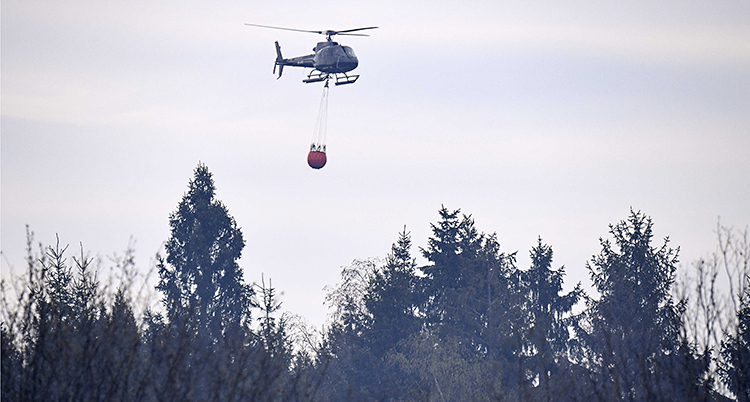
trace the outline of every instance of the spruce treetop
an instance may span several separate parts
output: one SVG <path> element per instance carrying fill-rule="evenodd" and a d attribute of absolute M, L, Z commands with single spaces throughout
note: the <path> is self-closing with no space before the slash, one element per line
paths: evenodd
<path fill-rule="evenodd" d="M 245 244 L 242 233 L 222 203 L 215 199 L 215 187 L 212 175 L 205 164 L 199 164 L 195 170 L 187 192 L 179 203 L 177 210 L 170 215 L 171 236 L 166 244 L 167 259 L 159 264 L 160 281 L 157 288 L 163 292 L 169 318 L 173 321 L 190 316 L 190 321 L 201 327 L 210 327 L 212 332 L 218 336 L 230 325 L 236 329 L 249 322 L 254 293 L 252 288 L 244 282 L 241 270 L 237 263 Z"/>

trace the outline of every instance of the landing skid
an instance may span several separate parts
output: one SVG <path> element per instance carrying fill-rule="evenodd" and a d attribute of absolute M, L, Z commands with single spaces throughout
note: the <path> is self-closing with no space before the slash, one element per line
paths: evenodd
<path fill-rule="evenodd" d="M 355 83 L 358 79 L 360 75 L 354 75 L 350 76 L 344 73 L 340 74 L 336 74 L 336 80 L 335 85 L 344 85 L 351 84 Z"/>
<path fill-rule="evenodd" d="M 302 81 L 305 83 L 310 83 L 326 81 L 330 78 L 328 73 L 324 73 L 316 70 L 312 70 L 314 71 L 311 71 L 307 78 Z"/>
<path fill-rule="evenodd" d="M 360 75 L 348 75 L 345 73 L 327 73 L 321 72 L 317 70 L 312 70 L 307 78 L 303 80 L 304 83 L 308 83 L 321 82 L 325 81 L 327 86 L 330 79 L 335 79 L 335 85 L 344 85 L 351 84 L 355 83 L 358 79 Z"/>

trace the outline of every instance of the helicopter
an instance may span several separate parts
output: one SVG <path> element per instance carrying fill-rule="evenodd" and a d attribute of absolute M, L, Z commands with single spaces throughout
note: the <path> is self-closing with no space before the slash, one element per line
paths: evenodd
<path fill-rule="evenodd" d="M 281 48 L 278 41 L 275 42 L 277 57 L 275 61 L 273 73 L 275 74 L 278 66 L 278 80 L 282 75 L 284 66 L 301 67 L 313 69 L 302 82 L 309 83 L 326 81 L 326 87 L 329 79 L 335 78 L 335 85 L 353 84 L 360 76 L 346 74 L 358 67 L 358 60 L 351 47 L 341 45 L 331 39 L 336 35 L 361 36 L 369 36 L 369 35 L 353 32 L 379 28 L 377 27 L 367 27 L 336 31 L 332 30 L 317 31 L 288 28 L 246 23 L 245 25 L 266 28 L 311 33 L 325 35 L 326 41 L 317 43 L 313 49 L 314 54 L 285 59 L 282 55 Z"/>

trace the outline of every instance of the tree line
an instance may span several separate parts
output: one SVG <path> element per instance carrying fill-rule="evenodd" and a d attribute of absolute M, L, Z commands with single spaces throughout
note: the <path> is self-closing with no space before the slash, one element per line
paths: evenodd
<path fill-rule="evenodd" d="M 342 270 L 341 280 L 325 297 L 332 311 L 331 321 L 320 331 L 311 330 L 282 313 L 276 290 L 264 277 L 259 285 L 246 284 L 238 262 L 245 244 L 242 232 L 217 196 L 213 178 L 206 165 L 199 164 L 176 210 L 169 217 L 171 234 L 157 263 L 159 303 L 140 310 L 133 298 L 134 280 L 125 274 L 112 292 L 105 291 L 91 258 L 82 253 L 69 259 L 67 249 L 57 244 L 35 251 L 29 235 L 27 269 L 15 293 L 3 281 L 2 352 L 2 400 L 285 401 L 423 401 L 504 400 L 513 401 L 750 401 L 750 285 L 747 232 L 724 231 L 715 258 L 694 263 L 694 276 L 678 284 L 678 249 L 654 240 L 652 219 L 637 210 L 611 226 L 598 251 L 586 265 L 596 292 L 588 296 L 580 284 L 564 292 L 565 269 L 554 267 L 552 247 L 539 238 L 530 251 L 530 267 L 518 267 L 516 253 L 502 252 L 497 235 L 480 232 L 471 216 L 442 207 L 426 246 L 418 250 L 428 264 L 417 265 L 410 234 L 404 227 L 384 261 L 357 260 Z M 730 298 L 719 298 L 717 280 L 723 271 L 730 280 Z M 124 273 L 133 273 L 132 258 L 122 263 Z"/>

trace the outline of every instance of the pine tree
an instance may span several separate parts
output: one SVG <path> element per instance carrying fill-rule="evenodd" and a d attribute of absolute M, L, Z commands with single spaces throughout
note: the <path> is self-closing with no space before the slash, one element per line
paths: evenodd
<path fill-rule="evenodd" d="M 262 276 L 259 288 L 261 298 L 258 337 L 263 349 L 261 360 L 261 369 L 265 382 L 264 386 L 269 388 L 271 394 L 279 395 L 286 394 L 285 399 L 298 390 L 293 389 L 296 385 L 291 377 L 290 367 L 293 359 L 292 342 L 288 332 L 288 320 L 286 316 L 276 317 L 282 304 L 278 299 L 276 291 L 269 278 L 268 288 Z"/>
<path fill-rule="evenodd" d="M 218 339 L 229 332 L 235 334 L 249 324 L 254 292 L 251 286 L 244 283 L 242 272 L 237 262 L 245 245 L 242 233 L 222 203 L 215 199 L 215 188 L 213 178 L 206 165 L 199 164 L 189 185 L 189 189 L 180 202 L 176 211 L 170 215 L 171 236 L 166 244 L 166 263 L 162 260 L 158 266 L 160 281 L 157 288 L 163 292 L 167 315 L 171 322 L 183 322 L 198 331 L 208 331 L 213 339 Z"/>
<path fill-rule="evenodd" d="M 363 337 L 367 355 L 374 359 L 370 364 L 374 371 L 369 377 L 366 386 L 369 394 L 379 400 L 400 400 L 407 399 L 417 385 L 416 378 L 402 371 L 390 360 L 394 354 L 401 353 L 405 342 L 410 338 L 418 335 L 422 327 L 422 319 L 417 316 L 417 310 L 421 303 L 420 281 L 416 274 L 416 261 L 411 255 L 411 240 L 410 235 L 405 228 L 393 245 L 382 269 L 376 271 L 370 279 L 365 297 L 365 305 L 369 315 Z"/>
<path fill-rule="evenodd" d="M 61 248 L 58 240 L 55 246 L 46 248 L 44 257 L 35 262 L 29 253 L 29 294 L 24 306 L 28 328 L 22 338 L 23 346 L 21 350 L 24 363 L 24 374 L 20 391 L 22 400 L 92 399 L 97 391 L 96 387 L 84 385 L 88 383 L 101 383 L 97 364 L 102 337 L 100 322 L 102 305 L 98 283 L 89 269 L 91 259 L 83 258 L 83 251 L 80 259 L 73 258 L 74 263 L 72 267 L 65 255 L 67 246 Z"/>
<path fill-rule="evenodd" d="M 446 343 L 454 343 L 463 360 L 469 364 L 487 363 L 495 366 L 482 372 L 487 376 L 476 379 L 476 384 L 480 384 L 484 393 L 495 393 L 498 386 L 504 388 L 505 396 L 509 395 L 511 389 L 519 390 L 529 383 L 522 374 L 520 364 L 526 320 L 523 310 L 523 289 L 518 270 L 515 266 L 515 254 L 501 253 L 496 234 L 488 235 L 478 232 L 471 216 L 460 215 L 460 210 L 450 211 L 444 207 L 439 211 L 441 220 L 432 226 L 433 234 L 422 254 L 432 263 L 422 268 L 425 274 L 424 297 L 424 306 L 426 329 Z"/>
<path fill-rule="evenodd" d="M 406 340 L 417 335 L 422 327 L 422 319 L 417 316 L 417 309 L 420 305 L 419 279 L 416 274 L 416 261 L 411 255 L 411 238 L 405 228 L 392 247 L 383 267 L 379 267 L 372 261 L 354 261 L 352 265 L 343 269 L 341 283 L 326 297 L 336 310 L 333 323 L 327 332 L 326 343 L 327 350 L 317 355 L 325 357 L 326 381 L 321 388 L 323 400 L 408 400 L 413 398 L 418 377 L 402 370 L 392 359 L 393 355 L 400 353 Z"/>
<path fill-rule="evenodd" d="M 658 249 L 651 245 L 653 235 L 651 219 L 642 213 L 632 211 L 628 219 L 610 227 L 610 232 L 614 239 L 614 244 L 608 240 L 600 240 L 602 251 L 586 264 L 599 296 L 599 300 L 593 300 L 589 308 L 589 332 L 582 334 L 594 355 L 592 359 L 598 363 L 601 377 L 596 380 L 598 396 L 609 399 L 632 400 L 673 400 L 678 397 L 662 389 L 665 385 L 660 380 L 659 367 L 664 359 L 679 352 L 679 312 L 671 297 L 670 290 L 674 281 L 678 251 L 668 246 L 668 238 Z"/>
<path fill-rule="evenodd" d="M 4 399 L 22 399 L 21 396 L 22 379 L 24 378 L 24 370 L 22 356 L 12 339 L 13 333 L 7 330 L 4 321 L 0 326 L 0 393 L 2 393 Z"/>
<path fill-rule="evenodd" d="M 166 327 L 161 327 L 155 320 L 153 334 L 146 334 L 161 356 L 151 356 L 155 361 L 154 371 L 161 376 L 156 394 L 158 398 L 204 400 L 236 400 L 240 398 L 260 399 L 271 388 L 266 386 L 272 380 L 258 367 L 262 362 L 262 347 L 258 346 L 250 329 L 254 292 L 251 286 L 245 283 L 238 262 L 245 243 L 241 232 L 223 204 L 215 198 L 215 188 L 212 175 L 204 164 L 199 164 L 176 211 L 170 215 L 171 235 L 166 244 L 166 262 L 161 258 L 158 267 L 160 279 L 157 287 L 163 294 L 163 302 L 166 308 Z"/>
<path fill-rule="evenodd" d="M 144 379 L 141 368 L 141 338 L 130 302 L 126 297 L 124 290 L 120 289 L 116 292 L 110 314 L 103 316 L 104 326 L 102 352 L 99 358 L 101 371 L 102 384 L 100 385 L 101 393 L 109 400 L 137 400 L 141 391 L 142 383 Z"/>
<path fill-rule="evenodd" d="M 340 282 L 326 294 L 326 302 L 334 309 L 330 325 L 326 331 L 323 344 L 318 352 L 318 357 L 321 362 L 317 365 L 324 370 L 320 390 L 322 400 L 368 400 L 367 386 L 372 380 L 372 374 L 375 370 L 374 359 L 365 342 L 370 315 L 366 308 L 365 299 L 369 284 L 378 267 L 374 260 L 354 260 L 351 265 L 342 268 Z"/>
<path fill-rule="evenodd" d="M 728 334 L 726 339 L 721 344 L 721 352 L 720 373 L 723 381 L 740 402 L 750 402 L 750 286 L 748 286 L 745 293 L 742 298 L 740 309 L 737 313 L 738 325 L 735 334 Z M 750 276 L 746 276 L 745 279 L 750 285 Z"/>
<path fill-rule="evenodd" d="M 259 318 L 260 324 L 260 329 L 259 334 L 266 351 L 270 358 L 275 359 L 280 359 L 283 363 L 283 367 L 286 368 L 291 360 L 291 347 L 289 338 L 286 332 L 285 322 L 284 318 L 279 318 L 275 315 L 281 308 L 282 303 L 278 299 L 275 288 L 273 287 L 270 278 L 268 287 L 266 287 L 264 278 L 261 279 L 260 292 L 262 297 L 262 301 L 259 306 L 262 314 Z"/>
<path fill-rule="evenodd" d="M 432 263 L 422 269 L 426 275 L 425 288 L 425 304 L 424 308 L 428 327 L 437 329 L 441 336 L 465 339 L 467 350 L 478 350 L 473 343 L 477 341 L 474 331 L 485 323 L 474 322 L 478 317 L 467 314 L 468 310 L 479 312 L 466 304 L 473 303 L 476 296 L 469 288 L 469 282 L 473 281 L 472 275 L 479 274 L 484 279 L 484 274 L 473 269 L 478 268 L 475 263 L 485 236 L 479 234 L 470 216 L 460 216 L 460 210 L 450 211 L 443 206 L 439 212 L 441 220 L 436 224 L 431 224 L 433 235 L 428 241 L 428 247 L 422 250 L 423 256 Z"/>
<path fill-rule="evenodd" d="M 410 234 L 404 228 L 396 243 L 392 245 L 391 250 L 382 269 L 375 272 L 370 281 L 365 298 L 365 305 L 370 315 L 369 319 L 367 336 L 370 340 L 370 350 L 377 356 L 383 358 L 389 350 L 396 346 L 399 342 L 419 332 L 422 324 L 420 318 L 416 314 L 416 310 L 421 303 L 418 278 L 416 274 L 416 263 L 410 252 L 411 244 Z"/>
<path fill-rule="evenodd" d="M 571 291 L 566 294 L 561 294 L 565 269 L 551 270 L 553 254 L 552 247 L 543 243 L 540 236 L 537 245 L 530 251 L 531 265 L 529 270 L 522 273 L 523 282 L 528 293 L 526 310 L 530 315 L 530 324 L 526 338 L 528 343 L 527 348 L 530 355 L 526 364 L 538 378 L 539 387 L 538 400 L 558 400 L 561 396 L 551 383 L 561 370 L 560 366 L 565 364 L 570 335 L 569 330 L 572 323 L 571 310 L 583 294 L 580 283 Z"/>

